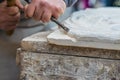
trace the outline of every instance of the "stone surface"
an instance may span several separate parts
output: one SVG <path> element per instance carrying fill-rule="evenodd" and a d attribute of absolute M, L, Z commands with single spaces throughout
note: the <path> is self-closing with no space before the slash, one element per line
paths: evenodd
<path fill-rule="evenodd" d="M 120 59 L 120 51 L 118 50 L 110 50 L 104 49 L 88 48 L 81 47 L 65 46 L 61 46 L 57 45 L 49 44 L 46 37 L 52 32 L 50 31 L 51 32 L 47 31 L 49 32 L 42 32 L 35 34 L 23 39 L 21 43 L 21 48 L 25 51 L 35 52 L 42 53 L 40 52 L 45 53 L 59 54 L 72 55 L 77 56 L 81 56 L 96 57 L 103 58 L 116 59 Z"/>
<path fill-rule="evenodd" d="M 49 35 L 47 37 L 49 43 L 58 45 L 67 46 L 83 47 L 96 48 L 105 49 L 120 50 L 120 43 L 112 42 L 104 42 L 96 41 L 98 42 L 88 39 L 90 38 L 86 38 L 85 40 L 85 36 L 83 40 L 82 36 L 80 41 L 76 40 L 73 36 L 69 35 L 71 36 L 65 34 L 59 30 L 57 30 L 55 31 Z"/>
<path fill-rule="evenodd" d="M 40 53 L 26 52 L 22 52 L 19 54 L 21 57 L 21 80 L 119 80 L 120 78 L 120 61 L 118 60 L 111 60 L 91 58 L 82 57 L 70 56 L 60 55 L 50 54 Z"/>
<path fill-rule="evenodd" d="M 118 8 L 99 8 L 95 9 L 88 9 L 81 11 L 76 12 L 71 15 L 66 21 L 65 19 L 64 25 L 66 25 L 69 29 L 70 27 L 70 32 L 69 34 L 73 35 L 78 41 L 83 40 L 89 40 L 87 41 L 91 40 L 97 42 L 112 42 L 119 43 L 120 38 L 119 34 L 120 36 L 120 16 L 119 18 L 120 14 L 120 9 Z"/>
<path fill-rule="evenodd" d="M 65 46 L 50 44 L 49 43 L 47 39 L 47 36 L 52 32 L 50 31 L 46 32 L 42 32 L 32 35 L 29 37 L 23 39 L 21 43 L 21 47 L 22 48 L 18 49 L 17 58 L 17 62 L 20 66 L 21 70 L 20 79 L 23 80 L 119 80 L 120 78 L 120 51 L 118 50 L 112 50 L 91 48 L 77 47 L 69 46 Z"/>
<path fill-rule="evenodd" d="M 89 9 L 82 11 L 80 11 L 76 12 L 72 15 L 66 20 L 65 19 L 64 25 L 65 25 L 71 30 L 66 34 L 61 33 L 63 32 L 56 31 L 51 34 L 47 37 L 49 42 L 53 44 L 60 45 L 72 46 L 83 47 L 100 48 L 107 49 L 111 49 L 120 50 L 120 18 L 119 19 L 120 13 L 120 9 L 118 8 L 98 8 L 96 9 Z"/>

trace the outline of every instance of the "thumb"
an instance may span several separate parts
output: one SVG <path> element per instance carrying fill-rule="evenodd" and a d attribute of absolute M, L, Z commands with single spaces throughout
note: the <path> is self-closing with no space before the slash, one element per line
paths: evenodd
<path fill-rule="evenodd" d="M 16 0 L 16 6 L 23 10 L 24 8 L 20 1 L 21 0 Z"/>

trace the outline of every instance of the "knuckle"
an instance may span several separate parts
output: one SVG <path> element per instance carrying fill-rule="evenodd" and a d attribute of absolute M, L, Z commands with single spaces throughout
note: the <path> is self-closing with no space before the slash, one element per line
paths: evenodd
<path fill-rule="evenodd" d="M 19 11 L 18 7 L 10 7 L 9 10 L 13 12 L 19 12 Z"/>
<path fill-rule="evenodd" d="M 47 2 L 45 0 L 41 0 L 43 1 L 40 1 L 40 5 L 42 6 L 46 6 Z"/>
<path fill-rule="evenodd" d="M 39 21 L 39 12 L 35 11 L 34 15 L 33 16 L 35 20 Z"/>
<path fill-rule="evenodd" d="M 43 23 L 44 22 L 46 21 L 46 17 L 44 16 L 42 19 Z"/>
<path fill-rule="evenodd" d="M 9 8 L 8 12 L 9 10 L 9 15 L 12 15 L 10 16 L 17 14 L 19 11 L 20 10 L 16 7 L 13 7 Z"/>
<path fill-rule="evenodd" d="M 54 9 L 55 12 L 59 12 L 59 10 L 56 6 Z"/>
<path fill-rule="evenodd" d="M 18 7 L 14 7 L 15 11 L 18 12 L 19 12 L 19 8 Z"/>
<path fill-rule="evenodd" d="M 26 12 L 27 17 L 32 17 L 35 11 L 35 4 L 32 3 L 28 5 Z"/>
<path fill-rule="evenodd" d="M 38 21 L 39 20 L 36 12 L 33 16 L 34 19 Z"/>
<path fill-rule="evenodd" d="M 60 6 L 56 6 L 56 8 L 60 11 L 62 8 Z"/>
<path fill-rule="evenodd" d="M 49 22 L 51 17 L 51 13 L 49 12 L 48 14 L 47 12 L 45 16 L 44 14 L 44 20 L 47 22 Z"/>
<path fill-rule="evenodd" d="M 55 9 L 56 12 L 61 13 L 62 13 L 63 10 L 62 9 L 60 6 L 56 6 Z"/>
<path fill-rule="evenodd" d="M 19 21 L 20 19 L 20 13 L 19 13 L 14 16 L 14 20 Z"/>
<path fill-rule="evenodd" d="M 38 17 L 34 16 L 33 17 L 34 19 L 38 21 L 39 20 Z"/>
<path fill-rule="evenodd" d="M 49 22 L 50 20 L 47 16 L 45 19 L 46 22 Z"/>
<path fill-rule="evenodd" d="M 41 20 L 44 22 L 46 22 L 46 17 L 44 16 Z"/>
<path fill-rule="evenodd" d="M 43 19 L 40 20 L 44 23 L 46 21 Z"/>
<path fill-rule="evenodd" d="M 57 19 L 58 19 L 60 15 L 61 14 L 57 12 L 52 15 Z"/>

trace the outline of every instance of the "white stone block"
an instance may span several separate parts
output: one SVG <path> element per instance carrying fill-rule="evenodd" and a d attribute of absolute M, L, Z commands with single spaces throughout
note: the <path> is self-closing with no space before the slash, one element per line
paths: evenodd
<path fill-rule="evenodd" d="M 96 48 L 111 49 L 120 50 L 120 9 L 118 8 L 98 8 L 96 9 L 88 9 L 84 11 L 80 11 L 76 12 L 69 18 L 64 22 L 64 26 L 65 25 L 71 30 L 67 33 L 69 34 L 65 34 L 59 31 L 59 30 L 52 33 L 47 37 L 49 42 L 50 43 L 60 45 L 69 46 L 86 47 Z"/>

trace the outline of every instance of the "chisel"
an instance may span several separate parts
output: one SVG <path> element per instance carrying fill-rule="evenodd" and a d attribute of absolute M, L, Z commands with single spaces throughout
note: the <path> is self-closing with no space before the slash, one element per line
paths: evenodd
<path fill-rule="evenodd" d="M 51 21 L 52 21 L 58 25 L 60 27 L 66 32 L 69 32 L 69 28 L 67 27 L 63 24 L 57 20 L 53 17 L 51 17 Z"/>

